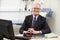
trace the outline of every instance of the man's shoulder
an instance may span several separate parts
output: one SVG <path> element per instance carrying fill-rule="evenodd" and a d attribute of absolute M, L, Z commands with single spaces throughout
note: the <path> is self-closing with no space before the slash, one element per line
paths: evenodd
<path fill-rule="evenodd" d="M 28 15 L 25 17 L 31 17 L 33 15 Z"/>
<path fill-rule="evenodd" d="M 45 19 L 46 21 L 46 18 L 40 15 L 39 14 L 40 19 L 44 21 Z"/>
<path fill-rule="evenodd" d="M 40 18 L 45 19 L 46 19 L 46 18 L 40 15 L 39 16 Z"/>

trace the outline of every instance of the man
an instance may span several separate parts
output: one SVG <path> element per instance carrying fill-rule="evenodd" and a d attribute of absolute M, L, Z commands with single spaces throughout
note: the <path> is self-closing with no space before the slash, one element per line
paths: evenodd
<path fill-rule="evenodd" d="M 33 15 L 26 16 L 26 17 L 22 26 L 19 31 L 22 35 L 24 33 L 25 34 L 29 34 L 31 37 L 31 35 L 40 34 L 46 34 L 51 32 L 51 31 L 46 21 L 46 18 L 45 18 L 40 15 L 39 14 L 41 10 L 41 8 L 40 4 L 37 3 L 33 5 L 35 6 L 32 8 Z"/>

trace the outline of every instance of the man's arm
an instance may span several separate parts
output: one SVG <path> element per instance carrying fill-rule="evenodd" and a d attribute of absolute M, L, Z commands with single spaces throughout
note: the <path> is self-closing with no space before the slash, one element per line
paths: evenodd
<path fill-rule="evenodd" d="M 46 18 L 44 18 L 44 21 L 42 25 L 43 25 L 43 27 L 41 31 L 42 31 L 42 34 L 46 34 L 51 32 L 51 31 L 46 21 Z"/>
<path fill-rule="evenodd" d="M 21 29 L 20 27 L 19 33 L 23 34 L 23 30 L 24 32 L 26 27 L 26 22 L 27 18 L 25 18 L 24 23 L 23 22 Z"/>

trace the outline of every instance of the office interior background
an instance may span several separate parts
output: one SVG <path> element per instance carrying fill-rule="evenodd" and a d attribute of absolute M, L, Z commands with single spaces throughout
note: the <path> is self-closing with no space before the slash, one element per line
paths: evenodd
<path fill-rule="evenodd" d="M 26 15 L 30 15 L 31 14 L 31 10 L 32 4 L 37 2 L 41 4 L 41 9 L 46 8 L 48 8 L 52 10 L 52 12 L 53 12 L 51 17 L 46 17 L 49 19 L 47 21 L 52 31 L 53 32 L 59 35 L 60 35 L 60 17 L 59 19 L 60 15 L 59 16 L 60 12 L 60 0 L 31 0 L 27 1 L 23 0 L 0 0 L 0 19 L 12 20 L 13 23 L 20 23 L 18 22 L 22 23 L 23 22 Z M 14 29 L 16 29 L 18 27 L 19 29 L 19 26 L 15 27 Z M 19 30 L 15 30 L 17 32 L 18 31 L 19 33 Z M 27 9 L 26 11 L 25 6 L 26 7 Z M 13 27 L 14 27 L 14 26 L 13 25 Z M 27 5 L 27 7 L 26 6 Z"/>

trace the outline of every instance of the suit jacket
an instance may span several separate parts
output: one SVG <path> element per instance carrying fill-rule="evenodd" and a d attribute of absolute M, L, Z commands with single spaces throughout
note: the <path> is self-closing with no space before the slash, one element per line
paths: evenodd
<path fill-rule="evenodd" d="M 51 31 L 46 21 L 46 18 L 45 18 L 40 15 L 39 15 L 37 19 L 37 20 L 36 24 L 34 28 L 36 31 L 40 31 L 41 29 L 42 33 L 43 34 L 50 33 Z M 28 17 L 27 15 L 22 26 L 19 31 L 22 35 L 23 31 L 27 31 L 28 29 L 32 27 L 32 25 L 33 15 L 29 15 Z"/>

